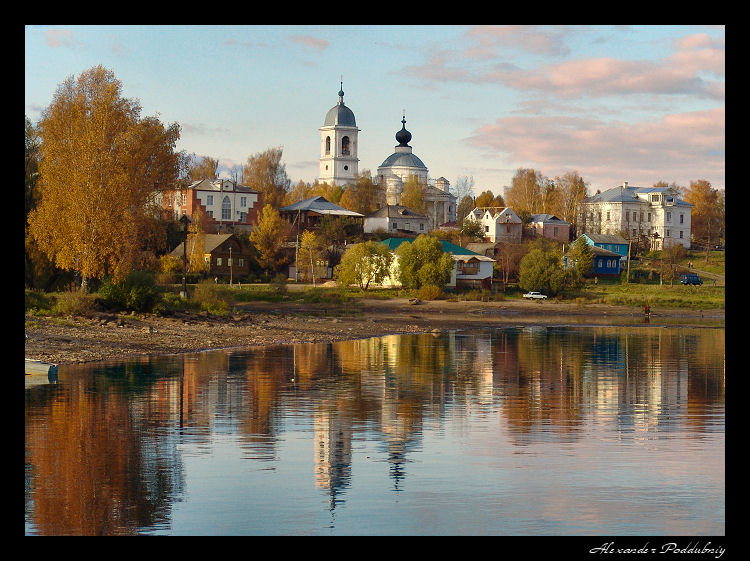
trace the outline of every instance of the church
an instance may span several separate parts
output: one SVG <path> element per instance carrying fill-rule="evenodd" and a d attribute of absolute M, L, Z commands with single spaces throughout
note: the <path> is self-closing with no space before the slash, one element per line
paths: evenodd
<path fill-rule="evenodd" d="M 378 168 L 375 178 L 385 188 L 387 205 L 399 205 L 404 183 L 412 176 L 416 176 L 427 185 L 426 208 L 432 228 L 454 225 L 456 221 L 457 201 L 455 195 L 451 194 L 449 181 L 443 177 L 430 182 L 428 169 L 409 144 L 413 135 L 405 128 L 406 120 L 403 115 L 401 128 L 395 135 L 398 144 Z M 357 126 L 354 114 L 344 103 L 343 82 L 338 93 L 339 101 L 327 113 L 320 131 L 320 139 L 319 181 L 331 184 L 342 185 L 355 182 L 358 171 L 358 134 L 360 130 Z"/>

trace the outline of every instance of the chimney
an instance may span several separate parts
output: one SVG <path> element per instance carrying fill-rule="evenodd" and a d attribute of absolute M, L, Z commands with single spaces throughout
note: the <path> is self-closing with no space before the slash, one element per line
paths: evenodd
<path fill-rule="evenodd" d="M 627 188 L 628 186 L 628 182 L 626 181 L 624 181 L 622 186 L 623 188 Z"/>

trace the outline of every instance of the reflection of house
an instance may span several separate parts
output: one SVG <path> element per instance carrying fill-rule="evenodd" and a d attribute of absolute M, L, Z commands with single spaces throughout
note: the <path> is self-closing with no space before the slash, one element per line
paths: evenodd
<path fill-rule="evenodd" d="M 316 196 L 292 204 L 279 209 L 280 217 L 293 225 L 293 229 L 290 235 L 295 236 L 305 230 L 309 230 L 316 229 L 325 215 L 334 218 L 342 218 L 346 217 L 356 219 L 361 223 L 364 217 L 362 214 L 352 211 L 346 209 L 329 201 L 321 196 Z"/>
<path fill-rule="evenodd" d="M 493 242 L 505 242 L 520 243 L 522 234 L 522 221 L 514 211 L 508 207 L 475 207 L 466 218 L 477 221 L 483 226 L 485 241 Z"/>
<path fill-rule="evenodd" d="M 556 216 L 548 214 L 536 214 L 531 216 L 529 223 L 529 229 L 537 236 L 543 237 L 562 242 L 568 242 L 570 238 L 570 223 L 561 219 Z"/>
<path fill-rule="evenodd" d="M 492 280 L 494 259 L 474 252 L 445 240 L 441 240 L 442 250 L 446 253 L 450 253 L 454 264 L 451 274 L 451 278 L 445 287 L 449 288 L 464 287 L 490 288 Z M 398 279 L 398 259 L 395 255 L 392 265 L 390 277 L 384 281 L 384 285 L 391 286 L 400 286 Z M 406 238 L 389 238 L 380 242 L 388 247 L 394 254 L 398 246 L 405 242 L 411 243 L 414 239 Z"/>
<path fill-rule="evenodd" d="M 386 205 L 375 212 L 365 217 L 364 222 L 364 233 L 370 233 L 380 230 L 388 232 L 397 232 L 400 234 L 416 234 L 427 233 L 430 229 L 430 221 L 428 217 L 401 205 Z"/>
<path fill-rule="evenodd" d="M 195 262 L 200 259 L 205 265 L 207 273 L 212 276 L 231 276 L 238 278 L 249 275 L 250 250 L 242 245 L 233 234 L 203 234 L 198 236 L 192 235 L 188 236 L 186 256 L 188 263 Z M 182 260 L 184 242 L 182 242 L 168 255 Z"/>
<path fill-rule="evenodd" d="M 261 205 L 261 195 L 258 191 L 225 179 L 217 179 L 213 180 L 203 179 L 180 189 L 165 190 L 157 196 L 157 200 L 161 205 L 164 213 L 178 220 L 181 216 L 186 215 L 192 218 L 195 212 L 200 209 L 206 216 L 206 231 L 213 233 L 236 229 L 250 230 L 257 221 L 258 210 Z"/>

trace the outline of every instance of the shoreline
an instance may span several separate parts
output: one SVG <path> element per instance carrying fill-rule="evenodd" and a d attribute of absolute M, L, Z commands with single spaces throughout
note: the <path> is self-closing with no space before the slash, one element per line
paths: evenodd
<path fill-rule="evenodd" d="M 667 309 L 654 311 L 647 323 L 641 308 L 597 304 L 513 301 L 483 302 L 473 301 L 453 302 L 437 300 L 412 304 L 407 298 L 382 300 L 362 299 L 349 306 L 333 306 L 318 304 L 256 302 L 238 307 L 227 316 L 220 317 L 204 313 L 176 313 L 171 316 L 101 313 L 87 317 L 71 316 L 66 318 L 26 317 L 25 358 L 56 364 L 71 364 L 133 358 L 152 355 L 179 354 L 216 350 L 303 343 L 323 343 L 399 334 L 489 327 L 545 325 L 680 327 L 724 327 L 725 311 L 720 309 L 702 310 Z"/>

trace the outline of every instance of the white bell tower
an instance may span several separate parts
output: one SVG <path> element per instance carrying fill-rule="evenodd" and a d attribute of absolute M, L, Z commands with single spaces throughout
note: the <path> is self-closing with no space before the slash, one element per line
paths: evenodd
<path fill-rule="evenodd" d="M 321 151 L 319 170 L 319 181 L 331 184 L 342 185 L 353 183 L 358 172 L 358 133 L 360 129 L 357 128 L 354 114 L 344 103 L 343 81 L 338 93 L 339 99 L 338 103 L 328 111 L 323 125 L 320 129 Z"/>

